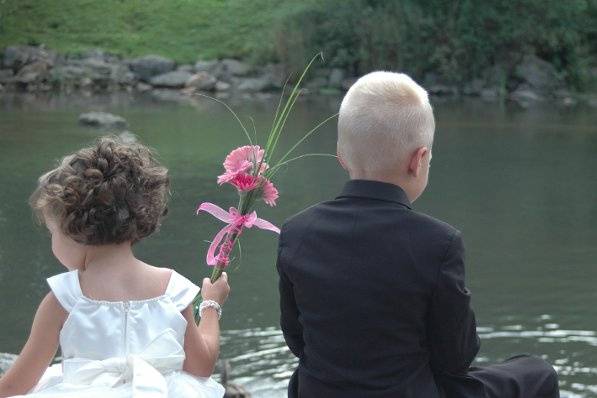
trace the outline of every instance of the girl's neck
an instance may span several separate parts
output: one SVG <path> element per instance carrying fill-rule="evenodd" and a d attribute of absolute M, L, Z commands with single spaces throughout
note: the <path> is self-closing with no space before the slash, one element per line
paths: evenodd
<path fill-rule="evenodd" d="M 100 267 L 104 269 L 107 267 L 122 266 L 130 266 L 130 265 L 138 262 L 133 253 L 130 241 L 119 244 L 115 244 L 95 246 L 90 246 L 86 252 L 82 269 L 88 271 Z"/>

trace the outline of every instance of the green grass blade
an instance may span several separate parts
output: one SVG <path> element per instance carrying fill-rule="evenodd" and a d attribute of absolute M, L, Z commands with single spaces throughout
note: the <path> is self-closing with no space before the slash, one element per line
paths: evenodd
<path fill-rule="evenodd" d="M 309 69 L 317 58 L 318 57 L 323 58 L 322 53 L 317 53 L 310 61 L 304 69 L 297 82 L 294 86 L 280 116 L 274 125 L 274 128 L 270 131 L 265 150 L 265 157 L 267 160 L 271 159 L 272 152 L 276 148 L 273 145 L 274 141 L 277 145 L 277 137 L 281 134 L 283 125 L 281 125 L 282 120 L 285 120 L 296 100 L 292 98 L 298 97 L 300 93 L 300 86 Z"/>
<path fill-rule="evenodd" d="M 304 154 L 287 160 L 279 163 L 275 165 L 275 166 L 268 170 L 266 177 L 271 180 L 275 176 L 282 166 L 286 165 L 297 160 L 307 157 L 330 157 L 337 158 L 337 155 L 330 154 L 326 153 L 310 153 L 308 154 Z"/>
<path fill-rule="evenodd" d="M 338 116 L 338 113 L 335 114 L 330 116 L 322 121 L 318 124 L 312 129 L 308 132 L 288 150 L 284 155 L 279 161 L 280 162 L 284 162 L 292 153 L 296 148 L 317 131 L 319 130 L 319 128 L 331 120 Z"/>

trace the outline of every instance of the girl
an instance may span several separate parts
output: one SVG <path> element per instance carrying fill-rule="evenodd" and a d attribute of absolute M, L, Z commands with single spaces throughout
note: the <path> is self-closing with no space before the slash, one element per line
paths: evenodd
<path fill-rule="evenodd" d="M 116 138 L 99 138 L 94 146 L 85 148 L 65 157 L 57 168 L 40 177 L 38 186 L 30 199 L 31 206 L 51 232 L 53 254 L 70 271 L 48 278 L 50 291 L 42 301 L 35 316 L 29 338 L 16 362 L 0 380 L 0 397 L 30 393 L 32 397 L 192 397 L 221 398 L 224 388 L 210 378 L 219 354 L 219 315 L 229 292 L 226 274 L 213 284 L 204 278 L 202 289 L 201 321 L 198 327 L 193 318 L 192 302 L 200 288 L 173 270 L 151 266 L 135 258 L 130 246 L 157 230 L 167 209 L 169 181 L 166 168 L 162 167 L 148 148 L 138 143 L 124 143 Z M 62 352 L 62 364 L 47 368 L 56 353 L 59 344 Z"/>

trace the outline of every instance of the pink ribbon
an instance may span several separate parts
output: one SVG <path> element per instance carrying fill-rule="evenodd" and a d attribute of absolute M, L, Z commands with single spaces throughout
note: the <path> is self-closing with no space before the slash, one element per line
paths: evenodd
<path fill-rule="evenodd" d="M 203 202 L 197 209 L 196 214 L 203 211 L 228 224 L 216 234 L 207 252 L 206 261 L 208 265 L 212 266 L 217 265 L 219 261 L 224 266 L 228 264 L 228 256 L 233 246 L 233 242 L 226 240 L 220 249 L 217 255 L 215 253 L 226 234 L 236 233 L 237 237 L 241 233 L 243 228 L 250 228 L 254 226 L 261 229 L 270 231 L 280 234 L 280 229 L 271 223 L 258 217 L 255 211 L 248 214 L 242 215 L 235 207 L 230 207 L 228 212 L 213 203 Z"/>

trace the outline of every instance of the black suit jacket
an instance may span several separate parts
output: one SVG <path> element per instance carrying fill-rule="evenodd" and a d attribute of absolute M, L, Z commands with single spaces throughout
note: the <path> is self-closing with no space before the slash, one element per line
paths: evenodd
<path fill-rule="evenodd" d="M 300 360 L 297 377 L 299 396 L 308 398 L 367 397 L 433 398 L 443 396 L 435 378 L 444 375 L 464 375 L 479 349 L 480 341 L 476 332 L 475 318 L 470 306 L 470 294 L 465 286 L 464 249 L 461 233 L 446 223 L 412 210 L 411 205 L 404 191 L 396 185 L 368 180 L 350 180 L 336 199 L 313 206 L 293 217 L 284 224 L 280 237 L 277 266 L 280 278 L 281 326 L 288 346 Z"/>

